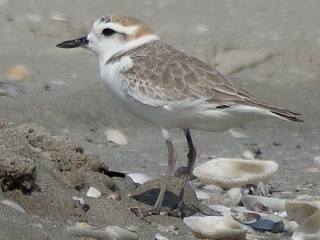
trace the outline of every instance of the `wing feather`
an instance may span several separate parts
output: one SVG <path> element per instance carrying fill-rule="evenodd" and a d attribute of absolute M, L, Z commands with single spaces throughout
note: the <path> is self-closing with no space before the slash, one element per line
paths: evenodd
<path fill-rule="evenodd" d="M 286 109 L 274 107 L 258 100 L 253 96 L 239 88 L 222 74 L 210 66 L 195 58 L 187 55 L 160 41 L 156 41 L 143 45 L 123 54 L 130 56 L 134 63 L 132 68 L 125 73 L 126 77 L 124 78 L 129 89 L 128 94 L 142 102 L 156 106 L 162 106 L 171 109 L 183 106 L 182 109 L 187 107 L 187 103 L 191 104 L 190 106 L 197 104 L 204 106 L 219 107 L 219 106 L 228 107 L 242 105 L 268 110 L 272 114 L 276 114 L 278 117 L 293 121 L 301 121 L 295 117 L 296 114 Z M 122 56 L 121 54 L 110 60 L 113 61 Z"/>

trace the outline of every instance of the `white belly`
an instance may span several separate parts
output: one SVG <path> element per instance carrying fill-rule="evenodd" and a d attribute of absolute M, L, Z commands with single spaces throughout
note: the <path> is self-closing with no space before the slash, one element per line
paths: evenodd
<path fill-rule="evenodd" d="M 132 60 L 128 57 L 123 57 L 120 61 L 101 68 L 101 77 L 104 84 L 115 100 L 116 100 L 127 110 L 138 117 L 163 127 L 170 127 L 190 129 L 196 129 L 216 131 L 223 131 L 230 128 L 236 127 L 246 122 L 254 121 L 266 116 L 253 109 L 249 111 L 245 111 L 235 108 L 218 109 L 211 107 L 209 111 L 208 108 L 204 108 L 201 101 L 197 104 L 187 101 L 164 105 L 147 104 L 147 101 L 139 101 L 139 98 L 135 98 L 128 94 L 128 90 L 124 84 L 123 85 L 124 75 L 120 72 L 130 69 L 132 66 Z"/>

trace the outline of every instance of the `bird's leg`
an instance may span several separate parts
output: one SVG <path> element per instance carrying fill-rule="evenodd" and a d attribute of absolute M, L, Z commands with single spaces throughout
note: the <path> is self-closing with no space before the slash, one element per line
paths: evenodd
<path fill-rule="evenodd" d="M 150 215 L 159 215 L 160 213 L 161 208 L 162 204 L 170 177 L 171 177 L 176 163 L 177 158 L 175 150 L 169 133 L 166 129 L 162 128 L 161 129 L 162 135 L 164 136 L 166 143 L 168 151 L 168 164 L 165 175 L 161 180 L 160 185 L 160 192 L 158 196 L 157 200 L 155 204 L 151 209 L 145 210 L 141 210 L 139 214 L 141 218 L 142 217 Z"/>
<path fill-rule="evenodd" d="M 197 153 L 192 140 L 191 133 L 189 129 L 184 129 L 184 131 L 187 141 L 189 150 L 187 155 L 188 161 L 187 170 L 186 174 L 188 175 L 188 180 L 190 180 L 194 166 L 197 157 Z"/>
<path fill-rule="evenodd" d="M 184 133 L 186 137 L 189 150 L 187 155 L 188 161 L 188 165 L 182 169 L 182 170 L 181 174 L 183 178 L 184 176 L 184 180 L 182 184 L 179 198 L 179 202 L 176 209 L 174 209 L 171 213 L 174 215 L 178 214 L 178 213 L 181 209 L 183 202 L 183 198 L 185 186 L 188 182 L 191 179 L 194 166 L 197 156 L 196 148 L 195 148 L 192 140 L 191 133 L 189 129 L 184 129 Z"/>

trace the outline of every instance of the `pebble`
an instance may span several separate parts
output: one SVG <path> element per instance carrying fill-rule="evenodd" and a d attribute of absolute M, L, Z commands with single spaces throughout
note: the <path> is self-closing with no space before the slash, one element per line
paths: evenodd
<path fill-rule="evenodd" d="M 158 233 L 155 235 L 155 240 L 168 240 L 170 239 L 166 237 L 161 235 Z"/>
<path fill-rule="evenodd" d="M 7 70 L 5 75 L 8 80 L 14 80 L 16 81 L 27 80 L 31 78 L 31 74 L 29 70 L 28 70 L 26 66 L 22 65 L 16 65 L 11 67 Z"/>
<path fill-rule="evenodd" d="M 243 157 L 247 159 L 251 160 L 255 159 L 255 154 L 250 151 L 246 150 L 248 151 L 244 151 L 242 154 Z"/>
<path fill-rule="evenodd" d="M 112 192 L 114 193 L 110 194 L 108 198 L 109 198 L 115 201 L 121 201 L 121 194 L 118 192 Z"/>
<path fill-rule="evenodd" d="M 120 145 L 126 145 L 128 144 L 128 140 L 125 134 L 120 131 L 120 130 L 112 128 L 110 128 L 105 131 L 105 134 L 107 141 Z"/>
<path fill-rule="evenodd" d="M 88 197 L 94 198 L 98 198 L 101 197 L 101 192 L 95 188 L 94 187 L 90 187 L 87 192 L 86 195 Z"/>

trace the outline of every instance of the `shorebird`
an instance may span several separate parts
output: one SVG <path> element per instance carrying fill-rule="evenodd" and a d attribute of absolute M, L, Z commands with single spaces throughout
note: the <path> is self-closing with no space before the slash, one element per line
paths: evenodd
<path fill-rule="evenodd" d="M 186 182 L 190 179 L 197 156 L 196 150 L 191 137 L 190 129 L 197 129 L 209 131 L 223 131 L 255 120 L 272 117 L 295 122 L 302 121 L 297 118 L 298 114 L 283 108 L 279 108 L 258 100 L 254 96 L 239 88 L 225 76 L 212 67 L 194 57 L 188 55 L 161 41 L 159 37 L 143 22 L 133 17 L 123 16 L 105 16 L 95 21 L 89 34 L 81 38 L 62 42 L 56 47 L 65 48 L 72 48 L 81 47 L 89 50 L 97 55 L 99 62 L 102 82 L 112 95 L 122 106 L 135 115 L 159 126 L 164 137 L 168 152 L 168 165 L 165 175 L 162 179 L 158 198 L 153 208 L 146 210 L 141 210 L 141 215 L 159 214 L 169 178 L 173 173 L 177 157 L 168 128 L 183 128 L 189 149 L 187 156 L 188 162 L 187 166 L 184 170 L 187 175 Z"/>

